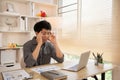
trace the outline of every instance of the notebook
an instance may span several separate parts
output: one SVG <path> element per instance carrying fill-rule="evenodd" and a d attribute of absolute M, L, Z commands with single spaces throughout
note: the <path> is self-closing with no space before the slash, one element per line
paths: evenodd
<path fill-rule="evenodd" d="M 62 72 L 55 70 L 51 70 L 49 71 L 41 72 L 41 75 L 45 77 L 49 80 L 63 80 L 67 78 L 67 75 L 63 74 Z"/>
<path fill-rule="evenodd" d="M 65 67 L 62 69 L 66 70 L 73 71 L 78 71 L 86 66 L 89 58 L 90 52 L 91 51 L 85 51 L 87 52 L 83 52 L 80 57 L 79 63 L 77 64 L 75 64 L 69 67 Z"/>

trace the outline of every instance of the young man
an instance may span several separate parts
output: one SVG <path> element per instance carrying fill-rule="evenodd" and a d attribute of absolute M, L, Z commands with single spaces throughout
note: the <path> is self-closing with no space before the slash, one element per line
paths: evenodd
<path fill-rule="evenodd" d="M 50 63 L 51 58 L 55 59 L 57 62 L 62 63 L 64 60 L 64 56 L 59 47 L 57 43 L 55 35 L 52 33 L 51 32 L 51 27 L 50 23 L 44 20 L 39 22 L 37 22 L 34 26 L 34 30 L 36 35 L 37 36 L 33 37 L 33 39 L 27 42 L 23 45 L 24 59 L 24 61 L 26 65 L 26 67 L 30 67 L 40 65 L 46 64 Z"/>

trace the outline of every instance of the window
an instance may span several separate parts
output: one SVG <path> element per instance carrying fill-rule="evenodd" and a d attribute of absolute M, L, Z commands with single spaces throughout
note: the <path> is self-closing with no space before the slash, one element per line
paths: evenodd
<path fill-rule="evenodd" d="M 74 36 L 77 29 L 77 9 L 78 11 L 77 4 L 78 6 L 77 0 L 59 0 L 59 5 L 58 12 L 59 16 L 62 16 L 63 20 L 62 18 L 63 22 L 62 31 L 62 36 L 65 38 L 70 38 L 72 34 L 72 38 Z"/>
<path fill-rule="evenodd" d="M 119 34 L 118 32 L 117 34 L 112 31 L 112 29 L 119 32 L 119 30 L 115 30 L 119 28 L 118 27 L 116 28 L 112 27 L 112 6 L 114 8 L 115 6 L 115 10 L 118 10 L 114 12 L 113 13 L 118 15 L 119 14 L 118 7 L 119 7 L 117 3 L 119 1 L 115 1 L 114 4 L 115 5 L 114 7 L 111 5 L 113 5 L 112 1 L 114 0 L 58 0 L 60 1 L 59 4 L 58 12 L 60 16 L 63 16 L 63 21 L 65 25 L 63 27 L 62 25 L 62 30 L 64 30 L 64 36 L 65 34 L 68 36 L 73 36 L 74 33 L 74 36 L 79 36 L 77 41 L 76 42 L 76 38 L 73 38 L 68 41 L 68 40 L 63 41 L 64 45 L 66 49 L 64 50 L 70 52 L 69 54 L 74 54 L 74 53 L 79 55 L 79 53 L 81 50 L 82 48 L 84 50 L 88 49 L 92 51 L 103 52 L 106 57 L 104 57 L 105 60 L 112 61 L 113 57 L 113 53 L 120 52 L 116 49 L 120 49 L 116 47 L 117 45 L 118 44 L 115 44 L 120 42 L 116 40 L 116 43 L 115 40 L 116 39 L 118 39 L 119 41 L 119 37 L 116 38 L 116 35 L 120 35 Z M 111 72 L 107 73 L 108 77 L 106 79 L 110 80 L 113 79 L 109 76 L 111 76 Z M 114 34 L 115 36 L 115 39 L 113 38 L 112 38 Z M 116 18 L 116 15 L 113 15 L 115 18 Z M 117 63 L 117 59 L 113 59 L 116 61 Z M 75 4 L 73 5 L 69 5 L 70 4 Z M 67 4 L 68 5 L 70 6 L 68 8 Z M 120 18 L 116 19 L 117 21 Z M 114 58 L 116 55 L 115 53 Z M 77 34 L 78 32 L 79 34 L 79 35 Z M 110 43 L 112 42 L 113 44 Z M 65 22 L 64 20 L 65 18 Z M 72 24 L 72 28 L 71 26 Z M 111 55 L 112 53 L 112 57 Z"/>
<path fill-rule="evenodd" d="M 103 43 L 97 43 L 94 45 L 98 45 L 100 46 L 104 44 L 105 46 L 105 44 L 109 44 L 111 39 L 112 23 L 112 0 L 70 0 L 72 1 L 68 0 L 59 0 L 59 3 L 58 14 L 63 17 L 62 35 L 66 37 L 74 36 L 75 35 L 79 36 L 82 42 L 80 43 L 84 43 L 89 45 L 93 44 L 96 40 L 101 42 Z M 79 35 L 77 34 L 80 33 Z M 89 39 L 89 43 L 88 41 Z"/>

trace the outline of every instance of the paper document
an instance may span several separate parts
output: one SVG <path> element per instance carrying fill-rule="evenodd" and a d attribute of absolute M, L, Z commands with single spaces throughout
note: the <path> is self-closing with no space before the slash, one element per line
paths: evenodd
<path fill-rule="evenodd" d="M 31 70 L 36 72 L 39 73 L 52 70 L 56 70 L 60 69 L 60 67 L 52 65 L 47 66 L 35 68 L 32 68 Z"/>
<path fill-rule="evenodd" d="M 31 77 L 25 70 L 17 70 L 13 71 L 3 72 L 2 73 L 4 80 L 20 80 L 27 79 Z"/>

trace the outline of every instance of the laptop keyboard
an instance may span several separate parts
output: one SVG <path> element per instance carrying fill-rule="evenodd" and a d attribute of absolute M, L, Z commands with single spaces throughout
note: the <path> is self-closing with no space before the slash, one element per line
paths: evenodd
<path fill-rule="evenodd" d="M 71 66 L 73 67 L 69 67 L 69 69 L 74 69 L 78 67 L 78 64 L 75 65 Z"/>

